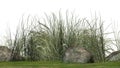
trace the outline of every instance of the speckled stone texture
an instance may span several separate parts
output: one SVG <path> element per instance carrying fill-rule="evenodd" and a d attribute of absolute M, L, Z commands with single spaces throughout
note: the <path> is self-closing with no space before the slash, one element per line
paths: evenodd
<path fill-rule="evenodd" d="M 0 46 L 0 61 L 9 61 L 11 58 L 11 51 L 8 47 L 4 46 Z"/>
<path fill-rule="evenodd" d="M 64 56 L 63 61 L 67 63 L 86 63 L 90 62 L 92 55 L 86 50 L 82 47 L 76 46 L 78 47 L 71 47 L 67 49 Z"/>

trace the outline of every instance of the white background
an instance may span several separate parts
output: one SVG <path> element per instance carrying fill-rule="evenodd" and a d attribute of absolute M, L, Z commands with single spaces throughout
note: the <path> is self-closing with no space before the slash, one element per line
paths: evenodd
<path fill-rule="evenodd" d="M 106 25 L 108 25 L 113 22 L 114 24 L 118 23 L 118 28 L 120 24 L 119 25 L 120 19 L 119 20 L 120 16 L 120 0 L 0 0 L 0 44 L 3 44 L 4 42 L 5 35 L 6 35 L 9 28 L 10 28 L 13 35 L 15 34 L 15 31 L 20 19 L 21 19 L 22 15 L 29 16 L 27 15 L 39 16 L 43 15 L 44 12 L 48 13 L 53 12 L 57 12 L 61 9 L 63 11 L 64 11 L 68 10 L 72 12 L 73 11 L 78 14 L 82 17 L 90 17 L 92 15 L 94 16 L 95 13 L 99 15 L 101 15 L 101 16 L 104 21 Z M 109 27 L 110 29 L 107 30 L 111 30 L 111 28 L 112 27 Z"/>

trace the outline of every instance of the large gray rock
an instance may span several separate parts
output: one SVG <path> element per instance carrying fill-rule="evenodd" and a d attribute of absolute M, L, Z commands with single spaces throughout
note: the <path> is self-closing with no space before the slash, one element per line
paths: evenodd
<path fill-rule="evenodd" d="M 120 50 L 118 51 L 113 52 L 105 58 L 107 59 L 105 60 L 110 61 L 120 61 Z"/>
<path fill-rule="evenodd" d="M 4 46 L 0 46 L 0 61 L 9 61 L 11 58 L 11 51 L 8 47 Z"/>
<path fill-rule="evenodd" d="M 63 60 L 65 61 L 63 62 L 70 63 L 87 63 L 91 61 L 92 57 L 92 55 L 86 50 L 82 47 L 78 46 L 76 47 L 71 47 L 66 50 Z"/>

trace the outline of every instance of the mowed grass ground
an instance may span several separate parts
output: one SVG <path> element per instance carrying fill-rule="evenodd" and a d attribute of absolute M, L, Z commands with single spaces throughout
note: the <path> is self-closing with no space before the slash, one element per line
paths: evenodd
<path fill-rule="evenodd" d="M 26 62 L 0 62 L 0 68 L 120 68 L 120 62 L 112 62 L 98 63 L 93 63 L 83 64 L 79 64 L 73 63 L 75 64 L 69 64 L 57 62 L 28 62 L 24 61 Z"/>

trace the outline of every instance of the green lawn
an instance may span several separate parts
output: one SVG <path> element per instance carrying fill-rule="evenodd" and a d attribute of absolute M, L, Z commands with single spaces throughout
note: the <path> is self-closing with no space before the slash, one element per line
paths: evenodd
<path fill-rule="evenodd" d="M 110 62 L 100 63 L 96 63 L 82 64 L 68 64 L 57 62 L 0 62 L 0 68 L 120 68 L 120 62 Z"/>

